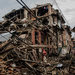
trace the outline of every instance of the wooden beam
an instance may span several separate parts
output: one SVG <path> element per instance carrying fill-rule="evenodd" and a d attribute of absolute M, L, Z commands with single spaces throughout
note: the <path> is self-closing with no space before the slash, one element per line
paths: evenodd
<path fill-rule="evenodd" d="M 50 45 L 30 45 L 31 47 L 36 48 L 52 48 L 52 46 Z"/>

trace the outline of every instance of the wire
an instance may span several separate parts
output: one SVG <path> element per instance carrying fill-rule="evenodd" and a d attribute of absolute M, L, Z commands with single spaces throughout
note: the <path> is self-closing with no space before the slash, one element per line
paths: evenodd
<path fill-rule="evenodd" d="M 37 15 L 34 15 L 34 14 L 29 7 L 25 4 L 23 0 L 16 0 L 19 4 L 32 14 L 32 16 L 36 18 L 37 19 L 39 19 L 35 16 Z"/>
<path fill-rule="evenodd" d="M 70 25 L 68 21 L 67 20 L 59 7 L 57 2 L 55 1 L 57 0 L 53 0 L 53 3 L 55 3 L 60 12 L 60 13 L 63 17 L 67 24 Z"/>

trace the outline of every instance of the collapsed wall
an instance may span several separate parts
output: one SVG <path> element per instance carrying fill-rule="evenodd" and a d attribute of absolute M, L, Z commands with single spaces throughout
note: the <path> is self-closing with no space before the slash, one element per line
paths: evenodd
<path fill-rule="evenodd" d="M 32 75 L 38 74 L 37 75 L 40 73 L 41 74 L 39 70 L 38 63 L 40 67 L 41 66 L 40 64 L 44 65 L 42 66 L 47 66 L 48 64 L 48 67 L 50 62 L 49 60 L 50 56 L 56 56 L 60 53 L 61 49 L 65 43 L 65 42 L 63 42 L 63 38 L 64 40 L 65 41 L 67 41 L 63 37 L 63 33 L 65 30 L 63 27 L 63 26 L 65 22 L 62 15 L 60 15 L 59 11 L 54 9 L 51 4 L 46 4 L 44 5 L 39 5 L 36 7 L 30 10 L 33 12 L 36 17 L 32 16 L 32 14 L 30 12 L 23 8 L 17 10 L 13 10 L 13 11 L 7 14 L 3 17 L 4 19 L 5 20 L 1 23 L 0 27 L 1 25 L 1 31 L 0 29 L 1 33 L 3 30 L 8 32 L 13 35 L 11 37 L 11 38 L 5 42 L 1 44 L 0 45 L 0 51 L 1 57 L 3 60 L 4 61 L 8 61 L 8 63 L 7 64 L 11 66 L 15 64 L 16 64 L 15 66 L 19 68 L 23 68 L 26 67 L 24 68 L 28 71 L 26 72 L 30 72 L 29 75 L 32 71 Z M 44 64 L 45 63 L 47 64 Z"/>

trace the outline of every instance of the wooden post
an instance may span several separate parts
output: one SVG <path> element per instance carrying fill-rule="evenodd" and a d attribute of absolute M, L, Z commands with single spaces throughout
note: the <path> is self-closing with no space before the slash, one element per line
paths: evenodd
<path fill-rule="evenodd" d="M 38 37 L 39 35 L 39 42 L 41 46 L 41 32 L 39 31 L 38 33 L 39 33 Z"/>
<path fill-rule="evenodd" d="M 32 42 L 34 46 L 35 43 L 35 29 L 33 29 L 32 32 Z"/>
<path fill-rule="evenodd" d="M 47 45 L 47 36 L 45 36 L 44 45 Z"/>

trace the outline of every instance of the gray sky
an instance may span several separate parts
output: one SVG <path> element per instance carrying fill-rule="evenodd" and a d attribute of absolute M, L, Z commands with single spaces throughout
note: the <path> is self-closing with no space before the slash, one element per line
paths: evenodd
<path fill-rule="evenodd" d="M 59 6 L 67 20 L 72 28 L 75 26 L 75 0 L 56 0 Z M 2 16 L 3 16 L 7 13 L 14 9 L 17 9 L 22 7 L 15 1 L 17 0 L 0 0 L 0 20 L 2 20 Z M 55 5 L 55 3 L 53 3 L 53 0 L 22 0 L 31 8 L 37 5 L 38 4 L 51 3 Z"/>

